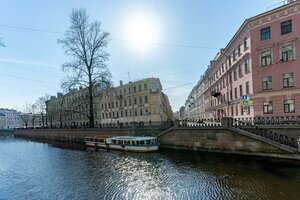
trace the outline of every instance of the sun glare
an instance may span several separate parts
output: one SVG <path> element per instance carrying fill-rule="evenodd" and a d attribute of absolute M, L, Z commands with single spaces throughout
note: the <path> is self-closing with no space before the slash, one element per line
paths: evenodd
<path fill-rule="evenodd" d="M 124 27 L 125 31 L 125 36 L 126 38 L 129 42 L 132 47 L 142 53 L 150 48 L 153 44 L 157 42 L 158 38 L 158 33 L 159 29 L 157 24 L 154 18 L 149 15 L 143 14 L 134 14 L 136 15 L 131 15 L 127 20 Z"/>

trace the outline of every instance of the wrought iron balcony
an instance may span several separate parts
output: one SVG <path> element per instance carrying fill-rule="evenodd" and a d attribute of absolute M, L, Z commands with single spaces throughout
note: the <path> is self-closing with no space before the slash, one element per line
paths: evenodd
<path fill-rule="evenodd" d="M 222 94 L 218 91 L 214 91 L 216 90 L 212 91 L 211 92 L 211 96 L 217 97 Z"/>

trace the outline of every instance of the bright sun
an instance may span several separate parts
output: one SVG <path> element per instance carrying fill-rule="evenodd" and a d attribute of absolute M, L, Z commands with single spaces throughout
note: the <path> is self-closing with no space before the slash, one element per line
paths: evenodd
<path fill-rule="evenodd" d="M 145 53 L 143 52 L 147 50 L 155 43 L 157 43 L 158 37 L 158 32 L 159 30 L 158 25 L 153 17 L 144 13 L 139 14 L 131 15 L 127 20 L 124 27 L 126 40 L 129 40 L 130 45 L 141 53 Z"/>

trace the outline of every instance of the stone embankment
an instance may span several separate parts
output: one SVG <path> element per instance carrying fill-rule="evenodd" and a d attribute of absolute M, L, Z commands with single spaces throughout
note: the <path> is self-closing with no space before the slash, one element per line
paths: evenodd
<path fill-rule="evenodd" d="M 154 132 L 161 144 L 161 147 L 166 148 L 213 152 L 232 154 L 247 155 L 280 158 L 300 160 L 299 145 L 294 142 L 292 146 L 285 145 L 278 142 L 273 138 L 266 138 L 260 135 L 254 134 L 241 129 L 228 126 L 228 122 L 223 121 L 222 124 L 215 126 L 185 126 L 181 125 L 177 122 L 169 129 L 162 131 L 157 131 L 157 128 L 134 128 L 136 129 L 128 128 L 94 129 L 43 129 L 21 130 L 15 130 L 15 136 L 20 137 L 27 138 L 64 141 L 75 142 L 84 142 L 84 138 L 87 136 L 103 135 L 107 136 L 128 135 L 153 135 Z M 287 129 L 285 126 L 284 130 L 299 140 L 298 129 Z M 297 139 L 296 142 L 300 142 Z"/>

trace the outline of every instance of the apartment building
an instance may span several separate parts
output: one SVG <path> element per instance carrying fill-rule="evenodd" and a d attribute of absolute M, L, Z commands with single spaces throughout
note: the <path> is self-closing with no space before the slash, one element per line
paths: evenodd
<path fill-rule="evenodd" d="M 1 108 L 0 109 L 0 113 L 2 117 L 1 123 L 3 128 L 7 128 L 7 129 L 20 127 L 21 125 L 20 112 L 17 111 L 13 109 Z"/>
<path fill-rule="evenodd" d="M 0 113 L 0 129 L 5 129 L 6 127 L 6 119 L 4 114 Z"/>
<path fill-rule="evenodd" d="M 219 118 L 225 116 L 232 116 L 236 118 L 242 118 L 258 116 L 290 116 L 300 112 L 300 70 L 299 66 L 300 48 L 299 38 L 300 32 L 300 1 L 290 1 L 285 5 L 245 20 L 244 22 L 224 49 L 221 50 L 210 63 L 202 78 L 205 113 L 197 112 L 198 118 Z M 196 104 L 200 105 L 201 101 Z"/>
<path fill-rule="evenodd" d="M 253 17 L 249 23 L 251 39 L 252 52 L 253 84 L 254 95 L 253 96 L 255 115 L 264 116 L 290 116 L 300 112 L 300 43 L 299 39 L 300 33 L 300 1 L 292 1 L 289 4 L 269 12 Z"/>
<path fill-rule="evenodd" d="M 115 123 L 146 122 L 152 121 L 153 122 L 170 120 L 172 117 L 172 110 L 167 96 L 162 91 L 162 86 L 158 78 L 149 78 L 125 84 L 121 80 L 119 86 L 110 88 L 104 91 L 100 91 L 96 92 L 94 102 L 95 100 L 94 107 L 95 125 L 97 126 L 101 125 L 104 126 Z M 46 102 L 47 108 L 47 117 L 49 126 L 65 127 L 74 126 L 84 126 L 88 125 L 88 120 L 87 116 L 89 111 L 88 97 L 87 89 L 79 89 L 70 91 L 69 93 L 55 97 Z"/>

